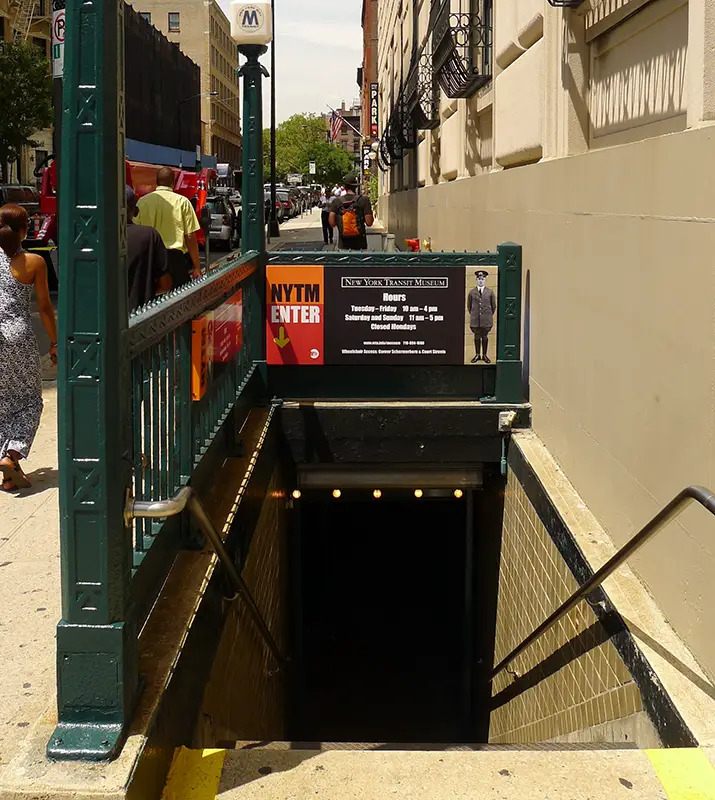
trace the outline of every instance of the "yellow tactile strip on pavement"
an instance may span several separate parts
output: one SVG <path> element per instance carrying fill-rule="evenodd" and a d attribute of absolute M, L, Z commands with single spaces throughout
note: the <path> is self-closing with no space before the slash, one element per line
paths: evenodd
<path fill-rule="evenodd" d="M 215 749 L 193 750 L 182 747 L 176 750 L 161 800 L 215 800 L 217 795 L 224 764 L 225 749 Z"/>
<path fill-rule="evenodd" d="M 648 759 L 669 800 L 715 800 L 715 769 L 700 748 L 673 748 L 669 749 L 652 749 L 643 751 Z M 192 750 L 182 747 L 177 749 L 172 762 L 162 800 L 215 800 L 218 794 L 226 753 L 224 749 Z"/>
<path fill-rule="evenodd" d="M 701 750 L 697 748 L 652 749 L 645 751 L 661 784 L 665 791 L 669 800 L 715 800 L 715 769 Z"/>

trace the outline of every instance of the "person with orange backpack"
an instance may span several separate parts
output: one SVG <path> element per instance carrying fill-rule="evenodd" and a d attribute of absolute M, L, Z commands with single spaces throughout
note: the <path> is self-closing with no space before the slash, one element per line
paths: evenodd
<path fill-rule="evenodd" d="M 372 226 L 374 219 L 373 212 L 369 198 L 357 194 L 358 180 L 354 173 L 344 176 L 343 181 L 346 191 L 345 195 L 332 199 L 330 206 L 329 223 L 332 228 L 338 227 L 339 237 L 338 249 L 346 250 L 367 250 L 367 233 L 366 228 Z"/>

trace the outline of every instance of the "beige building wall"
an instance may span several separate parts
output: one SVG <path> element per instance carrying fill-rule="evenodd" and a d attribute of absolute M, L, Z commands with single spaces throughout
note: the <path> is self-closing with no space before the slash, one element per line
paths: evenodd
<path fill-rule="evenodd" d="M 133 4 L 137 11 L 151 15 L 150 21 L 201 68 L 201 117 L 205 124 L 204 149 L 209 155 L 215 155 L 219 163 L 228 163 L 238 170 L 241 164 L 241 128 L 240 119 L 239 80 L 236 74 L 238 63 L 237 49 L 230 36 L 230 23 L 215 0 L 198 3 L 191 0 L 137 0 Z M 178 31 L 170 29 L 170 14 L 178 14 Z M 211 92 L 218 92 L 216 96 L 210 97 Z M 176 18 L 172 18 L 173 24 L 175 28 Z"/>
<path fill-rule="evenodd" d="M 418 170 L 413 188 L 402 190 L 402 174 L 394 167 L 381 177 L 380 217 L 398 237 L 432 237 L 433 249 L 484 250 L 508 239 L 524 245 L 525 355 L 535 429 L 617 545 L 622 544 L 684 486 L 695 482 L 715 488 L 715 316 L 712 311 L 715 288 L 715 187 L 709 173 L 715 147 L 715 0 L 586 0 L 576 10 L 554 9 L 544 0 L 499 0 L 495 5 L 493 80 L 468 99 L 441 98 L 439 128 L 423 132 L 417 151 Z M 704 510 L 693 507 L 633 559 L 633 566 L 712 678 L 715 674 L 715 643 L 711 591 L 715 577 L 714 522 Z M 398 24 L 398 0 L 381 3 L 379 66 L 383 114 L 387 116 L 394 85 L 392 38 Z"/>

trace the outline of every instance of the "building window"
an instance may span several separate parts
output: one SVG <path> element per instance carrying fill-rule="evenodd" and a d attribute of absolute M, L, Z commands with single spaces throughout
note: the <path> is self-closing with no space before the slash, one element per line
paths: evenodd
<path fill-rule="evenodd" d="M 180 32 L 180 12 L 168 12 L 168 28 L 169 32 Z"/>
<path fill-rule="evenodd" d="M 140 16 L 148 23 L 151 24 L 152 16 L 150 12 L 139 12 Z"/>

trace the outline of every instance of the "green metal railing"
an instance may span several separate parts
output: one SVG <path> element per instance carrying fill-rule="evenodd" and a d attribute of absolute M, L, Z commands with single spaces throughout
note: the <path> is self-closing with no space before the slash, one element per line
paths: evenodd
<path fill-rule="evenodd" d="M 208 275 L 134 312 L 130 319 L 129 331 L 131 356 L 131 425 L 132 429 L 131 458 L 134 470 L 133 495 L 138 501 L 157 501 L 171 496 L 189 481 L 193 470 L 207 451 L 254 371 L 256 359 L 260 358 L 254 327 L 261 326 L 255 253 L 234 260 L 230 260 Z M 234 358 L 225 363 L 214 362 L 204 397 L 192 402 L 192 326 L 194 317 L 220 307 L 240 290 L 242 295 L 240 304 L 235 304 L 237 314 L 229 324 L 241 326 L 240 346 Z M 136 519 L 133 532 L 133 569 L 138 569 L 163 526 L 164 520 Z"/>
<path fill-rule="evenodd" d="M 214 363 L 212 375 L 205 395 L 198 401 L 191 400 L 192 342 L 192 319 L 167 329 L 159 338 L 131 356 L 131 403 L 133 494 L 138 501 L 156 501 L 171 496 L 189 481 L 192 472 L 208 449 L 253 373 L 254 361 L 260 355 L 253 350 L 257 340 L 252 334 L 261 312 L 256 307 L 257 293 L 249 282 L 255 282 L 256 275 L 245 268 L 256 266 L 252 255 L 227 264 L 178 293 L 168 295 L 133 313 L 130 319 L 130 335 L 135 328 L 141 331 L 145 318 L 149 318 L 152 330 L 172 324 L 178 306 L 186 306 L 198 292 L 205 296 L 195 307 L 198 315 L 218 306 L 238 290 L 242 291 L 240 323 L 237 318 L 231 324 L 239 324 L 245 334 L 235 358 L 227 363 Z M 137 519 L 133 531 L 133 569 L 137 570 L 162 528 L 164 521 Z M 220 283 L 219 292 L 207 308 L 204 288 Z"/>
<path fill-rule="evenodd" d="M 116 361 L 105 374 L 114 376 L 114 392 L 126 411 L 125 419 L 107 420 L 99 438 L 114 437 L 116 452 L 124 455 L 115 462 L 115 476 L 108 475 L 109 485 L 119 487 L 111 506 L 98 515 L 117 534 L 111 541 L 86 526 L 98 503 L 87 488 L 97 461 L 80 456 L 87 436 L 94 436 L 89 406 L 80 399 L 73 409 L 85 412 L 61 427 L 62 435 L 73 432 L 72 443 L 80 453 L 63 477 L 74 481 L 62 496 L 62 530 L 67 531 L 66 512 L 77 510 L 71 537 L 63 538 L 63 602 L 63 618 L 58 627 L 58 704 L 60 721 L 47 749 L 51 757 L 95 759 L 113 756 L 118 750 L 138 689 L 138 632 L 183 538 L 179 525 L 169 530 L 153 562 L 148 557 L 165 529 L 166 520 L 138 518 L 123 525 L 128 490 L 138 501 L 157 501 L 170 497 L 187 484 L 244 390 L 262 357 L 262 274 L 258 252 L 226 258 L 207 274 L 133 312 L 119 329 Z M 240 325 L 241 337 L 234 326 L 230 357 L 215 365 L 202 397 L 192 401 L 192 326 L 195 319 L 225 305 L 230 298 L 233 302 L 227 325 Z M 64 355 L 63 366 L 71 375 L 60 374 L 61 395 L 76 388 L 87 390 L 105 381 L 91 379 L 89 366 L 71 352 Z M 74 602 L 89 617 L 97 613 L 102 595 L 115 602 L 108 625 L 80 625 L 72 619 Z M 77 484 L 77 474 L 85 476 L 84 484 Z"/>

